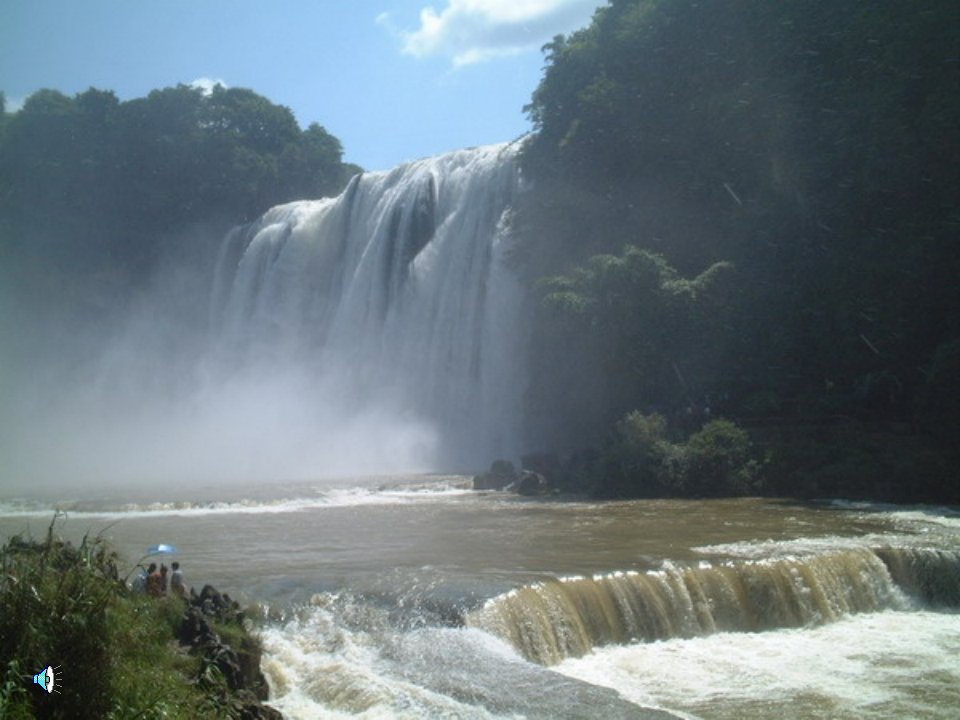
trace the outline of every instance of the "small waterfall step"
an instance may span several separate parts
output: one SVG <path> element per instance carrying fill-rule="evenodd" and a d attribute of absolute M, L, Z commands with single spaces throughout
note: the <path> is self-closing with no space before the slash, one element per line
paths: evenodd
<path fill-rule="evenodd" d="M 886 546 L 854 548 L 798 557 L 779 557 L 766 560 L 712 563 L 704 562 L 696 567 L 669 566 L 654 572 L 618 572 L 590 577 L 561 578 L 524 586 L 493 598 L 465 616 L 465 625 L 482 629 L 511 643 L 526 659 L 549 666 L 585 654 L 597 646 L 700 636 L 720 632 L 749 632 L 824 624 L 849 614 L 891 609 L 908 610 L 918 603 L 950 607 L 960 607 L 960 552 Z"/>

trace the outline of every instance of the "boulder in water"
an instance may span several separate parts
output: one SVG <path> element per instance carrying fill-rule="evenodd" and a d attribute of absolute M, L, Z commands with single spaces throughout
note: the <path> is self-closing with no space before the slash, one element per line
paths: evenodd
<path fill-rule="evenodd" d="M 526 454 L 521 457 L 521 468 L 524 470 L 530 470 L 540 474 L 546 478 L 548 484 L 555 485 L 562 472 L 562 465 L 559 456 L 554 452 L 543 452 Z"/>
<path fill-rule="evenodd" d="M 513 490 L 521 495 L 528 496 L 533 496 L 545 494 L 549 488 L 545 478 L 542 474 L 529 470 L 523 470 L 514 484 Z"/>
<path fill-rule="evenodd" d="M 473 478 L 473 490 L 501 490 L 514 483 L 518 480 L 518 475 L 514 466 L 510 461 L 499 459 L 492 463 L 489 471 Z"/>

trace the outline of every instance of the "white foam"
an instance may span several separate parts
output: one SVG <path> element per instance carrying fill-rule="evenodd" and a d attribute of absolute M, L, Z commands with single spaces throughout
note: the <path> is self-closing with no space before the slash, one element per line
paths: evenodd
<path fill-rule="evenodd" d="M 315 596 L 292 622 L 262 631 L 265 652 L 262 665 L 271 687 L 271 703 L 290 718 L 454 718 L 472 720 L 499 718 L 550 720 L 595 717 L 622 720 L 649 717 L 636 707 L 608 690 L 573 680 L 522 660 L 507 644 L 477 629 L 427 626 L 404 630 L 391 623 L 386 610 L 366 604 L 350 596 L 324 593 Z"/>
<path fill-rule="evenodd" d="M 777 717 L 804 718 L 956 718 L 960 681 L 960 615 L 925 612 L 890 612 L 854 616 L 820 628 L 756 633 L 717 634 L 709 637 L 600 649 L 583 658 L 566 660 L 554 669 L 569 676 L 614 689 L 633 702 L 654 705 L 707 718 Z"/>
<path fill-rule="evenodd" d="M 946 507 L 902 506 L 838 500 L 830 503 L 833 507 L 856 512 L 856 517 L 864 521 L 886 525 L 891 531 L 866 533 L 853 536 L 841 535 L 825 535 L 784 540 L 776 539 L 756 539 L 739 542 L 707 545 L 691 548 L 696 552 L 707 555 L 720 555 L 751 560 L 782 557 L 790 555 L 807 555 L 842 550 L 887 546 L 960 550 L 960 513 Z"/>
<path fill-rule="evenodd" d="M 851 537 L 833 535 L 803 538 L 792 540 L 776 540 L 766 539 L 702 546 L 691 548 L 696 552 L 707 555 L 721 555 L 753 561 L 762 561 L 789 557 L 804 556 L 842 550 L 852 550 L 887 545 L 892 541 L 904 539 L 893 535 L 877 533 Z"/>
<path fill-rule="evenodd" d="M 452 501 L 472 494 L 462 478 L 377 489 L 358 487 L 316 489 L 317 496 L 273 499 L 268 500 L 242 499 L 226 502 L 192 502 L 188 501 L 135 503 L 77 502 L 46 503 L 24 500 L 0 501 L 0 518 L 49 518 L 57 509 L 72 516 L 113 520 L 131 517 L 195 517 L 211 515 L 254 514 L 277 514 L 336 508 Z"/>
<path fill-rule="evenodd" d="M 468 705 L 397 676 L 381 656 L 387 643 L 382 633 L 347 629 L 334 612 L 322 607 L 312 607 L 299 618 L 282 627 L 271 627 L 263 631 L 264 658 L 262 666 L 271 688 L 271 704 L 288 717 L 302 719 L 323 718 L 408 719 L 413 720 L 425 717 L 452 717 L 481 720 L 496 717 L 482 707 Z"/>

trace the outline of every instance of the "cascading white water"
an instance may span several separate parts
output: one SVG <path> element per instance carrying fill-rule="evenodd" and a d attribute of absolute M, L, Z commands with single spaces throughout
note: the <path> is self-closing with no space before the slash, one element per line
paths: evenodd
<path fill-rule="evenodd" d="M 297 375 L 300 400 L 335 424 L 355 426 L 367 446 L 410 442 L 398 455 L 420 467 L 480 465 L 518 451 L 520 398 L 523 384 L 522 287 L 508 266 L 510 211 L 519 186 L 514 147 L 495 145 L 424 159 L 390 171 L 357 175 L 339 198 L 297 202 L 273 208 L 252 225 L 235 230 L 223 241 L 210 305 L 212 325 L 219 338 L 212 374 Z M 399 427 L 419 429 L 406 435 Z"/>
<path fill-rule="evenodd" d="M 812 626 L 835 621 L 852 613 L 910 607 L 908 596 L 922 603 L 951 607 L 960 604 L 960 555 L 954 551 L 886 546 L 879 548 L 859 547 L 812 555 L 716 565 L 704 562 L 697 567 L 672 566 L 658 572 L 625 572 L 554 580 L 523 587 L 493 598 L 464 617 L 467 626 L 483 629 L 511 643 L 527 659 L 548 665 L 588 653 L 597 646 L 700 636 L 721 632 L 753 631 Z"/>

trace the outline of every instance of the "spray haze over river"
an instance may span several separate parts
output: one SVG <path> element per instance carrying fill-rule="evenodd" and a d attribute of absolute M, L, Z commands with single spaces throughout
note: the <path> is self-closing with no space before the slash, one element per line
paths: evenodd
<path fill-rule="evenodd" d="M 6 305 L 9 335 L 19 341 L 8 346 L 3 378 L 10 399 L 1 419 L 0 470 L 12 482 L 27 486 L 114 481 L 127 487 L 139 483 L 281 478 L 288 479 L 475 466 L 519 451 L 519 402 L 522 392 L 522 292 L 505 259 L 510 249 L 509 216 L 519 182 L 514 146 L 496 145 L 421 160 L 390 171 L 357 175 L 338 198 L 290 203 L 271 210 L 256 222 L 228 233 L 211 263 L 173 254 L 151 285 L 129 307 L 94 312 L 80 327 L 76 318 L 44 316 L 43 299 L 30 290 L 44 270 L 9 280 L 24 290 Z"/>
<path fill-rule="evenodd" d="M 70 538 L 103 531 L 132 563 L 149 544 L 175 543 L 190 582 L 212 584 L 264 606 L 263 641 L 272 702 L 289 717 L 638 718 L 649 717 L 952 718 L 960 704 L 960 519 L 954 510 L 758 500 L 589 502 L 472 491 L 469 476 L 420 472 L 469 469 L 524 451 L 520 415 L 524 383 L 525 296 L 506 262 L 511 249 L 511 204 L 522 188 L 513 147 L 499 145 L 454 153 L 355 178 L 339 198 L 282 205 L 227 235 L 209 266 L 172 266 L 138 302 L 94 327 L 34 333 L 21 321 L 23 343 L 7 351 L 0 463 L 0 534 L 43 533 L 56 507 L 68 512 L 61 531 Z"/>

